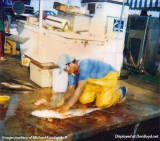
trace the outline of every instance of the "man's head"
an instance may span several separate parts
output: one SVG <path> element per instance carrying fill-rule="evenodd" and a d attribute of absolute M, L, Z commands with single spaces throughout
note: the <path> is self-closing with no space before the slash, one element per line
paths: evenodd
<path fill-rule="evenodd" d="M 58 59 L 57 63 L 60 69 L 60 74 L 61 74 L 63 70 L 71 74 L 76 72 L 77 70 L 77 66 L 78 66 L 76 62 L 77 62 L 75 58 L 66 54 L 62 54 L 64 55 L 61 55 Z"/>

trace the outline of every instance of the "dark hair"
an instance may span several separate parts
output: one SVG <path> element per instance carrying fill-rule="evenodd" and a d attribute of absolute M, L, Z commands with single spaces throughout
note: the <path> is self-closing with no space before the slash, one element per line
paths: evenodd
<path fill-rule="evenodd" d="M 76 59 L 75 59 L 71 62 L 76 63 Z"/>
<path fill-rule="evenodd" d="M 69 63 L 65 64 L 69 66 L 71 62 L 76 63 L 76 59 L 75 59 Z"/>

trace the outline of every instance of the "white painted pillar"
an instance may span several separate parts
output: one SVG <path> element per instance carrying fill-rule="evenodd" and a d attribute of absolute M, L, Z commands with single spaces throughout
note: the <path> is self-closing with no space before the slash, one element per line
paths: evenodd
<path fill-rule="evenodd" d="M 42 44 L 42 33 L 43 19 L 43 0 L 39 0 L 39 37 L 38 50 L 38 55 L 41 56 Z"/>

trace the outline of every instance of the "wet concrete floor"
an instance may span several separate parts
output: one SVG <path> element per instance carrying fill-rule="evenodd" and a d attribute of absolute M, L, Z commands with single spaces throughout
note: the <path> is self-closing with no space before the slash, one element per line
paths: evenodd
<path fill-rule="evenodd" d="M 101 111 L 96 111 L 92 113 L 86 115 L 82 117 L 75 117 L 63 120 L 59 119 L 53 119 L 51 120 L 35 117 L 31 115 L 31 111 L 38 109 L 49 109 L 54 107 L 58 101 L 63 95 L 63 93 L 57 93 L 53 92 L 51 88 L 40 88 L 36 90 L 32 93 L 28 93 L 24 94 L 16 92 L 17 93 L 9 92 L 0 92 L 0 95 L 9 95 L 11 98 L 9 102 L 4 104 L 0 104 L 0 135 L 3 140 L 10 139 L 6 137 L 14 137 L 18 136 L 20 138 L 25 137 L 32 140 L 36 139 L 39 140 L 55 139 L 62 140 L 75 140 L 80 139 L 94 135 L 100 133 L 121 127 L 139 122 L 156 117 L 159 117 L 160 113 L 160 95 L 151 91 L 147 90 L 128 84 L 127 81 L 119 81 L 119 86 L 124 86 L 124 85 L 128 87 L 128 92 L 127 99 L 125 104 L 118 105 Z M 29 78 L 29 69 L 21 66 L 19 58 L 8 57 L 6 61 L 0 62 L 0 82 L 4 82 L 8 79 L 20 79 L 32 83 Z M 46 99 L 47 103 L 37 106 L 33 103 L 41 99 Z M 88 106 L 77 103 L 73 108 L 87 108 Z"/>

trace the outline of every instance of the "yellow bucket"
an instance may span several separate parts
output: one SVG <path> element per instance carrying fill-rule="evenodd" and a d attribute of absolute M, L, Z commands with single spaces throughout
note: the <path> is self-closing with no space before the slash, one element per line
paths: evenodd
<path fill-rule="evenodd" d="M 0 104 L 3 104 L 9 101 L 10 99 L 10 97 L 5 95 L 1 96 L 0 97 Z"/>

